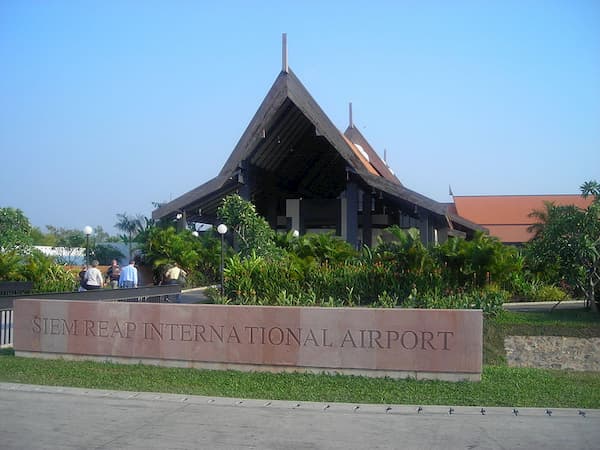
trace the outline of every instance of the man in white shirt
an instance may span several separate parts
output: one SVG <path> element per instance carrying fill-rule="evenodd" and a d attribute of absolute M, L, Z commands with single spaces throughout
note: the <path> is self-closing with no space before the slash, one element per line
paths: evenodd
<path fill-rule="evenodd" d="M 135 260 L 130 260 L 129 265 L 121 269 L 119 280 L 119 287 L 124 288 L 134 288 L 138 286 L 138 272 L 135 266 Z"/>

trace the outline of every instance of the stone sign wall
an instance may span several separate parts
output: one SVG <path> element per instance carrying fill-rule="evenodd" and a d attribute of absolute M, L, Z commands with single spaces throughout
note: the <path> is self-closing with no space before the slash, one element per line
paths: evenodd
<path fill-rule="evenodd" d="M 440 310 L 344 308 L 261 307 L 253 306 L 147 304 L 22 299 L 15 302 L 14 347 L 17 355 L 55 357 L 63 355 L 93 357 L 111 360 L 197 367 L 279 371 L 302 370 L 361 374 L 371 376 L 431 378 L 455 380 L 479 380 L 482 366 L 482 312 L 478 310 Z"/>

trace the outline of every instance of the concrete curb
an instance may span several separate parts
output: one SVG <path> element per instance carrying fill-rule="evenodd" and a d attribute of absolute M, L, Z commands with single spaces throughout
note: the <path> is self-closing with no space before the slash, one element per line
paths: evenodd
<path fill-rule="evenodd" d="M 481 415 L 498 416 L 516 415 L 529 417 L 600 417 L 600 409 L 552 408 L 549 415 L 546 408 L 530 407 L 493 407 L 471 406 L 425 405 L 391 405 L 351 403 L 299 402 L 288 400 L 244 399 L 235 398 L 162 393 L 107 390 L 8 383 L 0 382 L 0 391 L 14 391 L 28 393 L 58 394 L 96 398 L 105 398 L 146 401 L 156 401 L 185 404 L 199 404 L 250 409 L 263 408 L 312 412 L 351 414 L 380 414 L 414 416 L 422 415 L 427 416 L 439 415 L 458 416 L 477 416 Z M 580 411 L 586 414 L 583 416 Z"/>
<path fill-rule="evenodd" d="M 556 310 L 575 309 L 584 309 L 586 305 L 584 300 L 570 300 L 561 302 L 557 306 L 557 302 L 519 302 L 503 303 L 503 309 L 514 311 L 549 311 L 556 305 Z"/>

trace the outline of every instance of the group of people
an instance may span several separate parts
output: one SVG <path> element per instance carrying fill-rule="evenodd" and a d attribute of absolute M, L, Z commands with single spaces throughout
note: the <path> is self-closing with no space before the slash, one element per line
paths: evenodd
<path fill-rule="evenodd" d="M 99 262 L 93 259 L 91 266 L 84 265 L 79 273 L 80 283 L 80 290 L 91 290 L 100 289 L 107 285 L 114 289 L 119 288 L 134 288 L 138 286 L 138 272 L 134 260 L 130 260 L 129 265 L 122 268 L 119 265 L 117 260 L 113 260 L 111 265 L 108 269 L 105 277 L 98 268 Z"/>
<path fill-rule="evenodd" d="M 121 288 L 136 288 L 138 285 L 138 272 L 134 260 L 130 260 L 129 265 L 122 268 L 119 265 L 117 260 L 113 260 L 111 265 L 107 270 L 104 276 L 98 268 L 99 262 L 93 259 L 91 266 L 84 265 L 79 273 L 80 281 L 79 291 L 100 289 L 107 285 L 114 289 Z M 179 284 L 184 285 L 187 273 L 175 263 L 166 270 L 162 284 Z M 176 297 L 176 302 L 180 301 L 179 293 Z"/>

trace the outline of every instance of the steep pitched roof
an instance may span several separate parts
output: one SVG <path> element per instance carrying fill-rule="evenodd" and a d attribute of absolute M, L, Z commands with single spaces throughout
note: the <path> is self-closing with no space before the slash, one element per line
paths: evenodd
<path fill-rule="evenodd" d="M 454 196 L 454 204 L 458 215 L 489 229 L 491 235 L 498 237 L 502 242 L 511 243 L 522 243 L 528 241 L 534 236 L 526 230 L 530 227 L 537 220 L 528 216 L 534 210 L 545 210 L 545 202 L 551 202 L 557 205 L 574 205 L 580 208 L 587 208 L 591 203 L 591 198 L 585 199 L 579 195 L 507 195 L 505 196 Z"/>
<path fill-rule="evenodd" d="M 346 137 L 342 135 L 313 98 L 290 68 L 287 72 L 281 71 L 229 157 L 217 177 L 153 211 L 153 218 L 164 217 L 174 213 L 187 205 L 190 201 L 208 194 L 216 189 L 224 189 L 229 181 L 239 169 L 242 162 L 250 156 L 265 137 L 266 128 L 276 122 L 280 111 L 286 107 L 287 102 L 291 102 L 314 126 L 317 134 L 324 137 L 356 173 L 360 175 L 372 173 L 377 173 L 368 162 L 361 159 L 360 153 L 356 148 Z"/>
<path fill-rule="evenodd" d="M 351 125 L 344 134 L 338 130 L 293 72 L 290 68 L 279 74 L 221 170 L 218 176 L 153 211 L 153 218 L 168 217 L 206 197 L 217 198 L 235 190 L 238 186 L 237 180 L 243 161 L 252 160 L 267 164 L 270 159 L 273 165 L 289 156 L 283 153 L 279 144 L 280 139 L 291 142 L 294 137 L 310 128 L 319 136 L 325 139 L 346 164 L 348 169 L 369 185 L 395 198 L 418 206 L 446 218 L 451 228 L 455 222 L 470 229 L 484 229 L 476 224 L 448 212 L 446 206 L 404 187 L 388 166 L 377 154 L 362 134 Z"/>
<path fill-rule="evenodd" d="M 352 147 L 327 116 L 290 68 L 289 71 L 280 73 L 228 159 L 222 169 L 219 175 L 231 175 L 239 166 L 240 162 L 249 156 L 263 137 L 262 131 L 274 118 L 284 103 L 288 99 L 304 114 L 315 127 L 318 134 L 325 137 L 355 171 L 359 173 L 368 173 L 369 169 L 360 158 Z"/>

